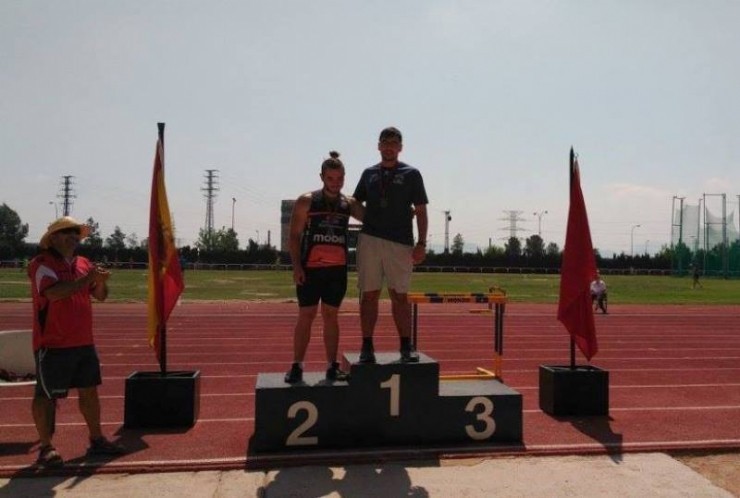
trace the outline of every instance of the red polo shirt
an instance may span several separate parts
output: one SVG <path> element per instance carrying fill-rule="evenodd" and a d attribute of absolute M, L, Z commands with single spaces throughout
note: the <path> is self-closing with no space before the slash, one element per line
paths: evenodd
<path fill-rule="evenodd" d="M 68 261 L 59 255 L 47 250 L 30 261 L 28 273 L 31 280 L 33 303 L 33 351 L 43 348 L 63 348 L 93 345 L 91 287 L 81 289 L 69 297 L 52 302 L 44 296 L 45 290 L 58 282 L 73 281 L 86 275 L 92 268 L 91 262 L 84 257 L 78 256 Z"/>

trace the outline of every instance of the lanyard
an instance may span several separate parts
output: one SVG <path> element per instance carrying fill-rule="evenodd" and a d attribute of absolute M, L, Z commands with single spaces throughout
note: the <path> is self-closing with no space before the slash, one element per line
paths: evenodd
<path fill-rule="evenodd" d="M 389 188 L 393 183 L 396 171 L 396 167 L 390 168 L 383 168 L 381 165 L 380 190 L 380 205 L 384 208 L 388 206 L 388 199 L 387 195 Z"/>

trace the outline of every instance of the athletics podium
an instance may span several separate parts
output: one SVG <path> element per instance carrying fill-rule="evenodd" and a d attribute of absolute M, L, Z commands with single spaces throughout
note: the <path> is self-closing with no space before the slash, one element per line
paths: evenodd
<path fill-rule="evenodd" d="M 260 373 L 257 380 L 255 402 L 255 429 L 250 448 L 252 453 L 334 448 L 382 447 L 477 443 L 516 443 L 522 441 L 522 395 L 497 379 L 485 378 L 474 380 L 440 380 L 438 362 L 421 352 L 419 363 L 401 363 L 399 352 L 376 352 L 377 364 L 359 364 L 359 353 L 349 352 L 344 355 L 344 366 L 351 374 L 347 382 L 332 382 L 324 380 L 324 372 L 304 372 L 304 382 L 291 385 L 284 382 L 283 373 Z"/>

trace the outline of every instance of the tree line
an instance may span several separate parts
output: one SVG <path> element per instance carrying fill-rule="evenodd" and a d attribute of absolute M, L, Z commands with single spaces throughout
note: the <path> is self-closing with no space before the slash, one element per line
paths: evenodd
<path fill-rule="evenodd" d="M 503 246 L 491 245 L 483 250 L 479 248 L 472 252 L 464 252 L 464 237 L 459 233 L 454 236 L 449 252 L 436 252 L 429 248 L 424 266 L 501 267 L 542 268 L 555 269 L 560 267 L 562 251 L 554 242 L 547 243 L 536 233 L 522 241 L 515 237 L 509 238 Z M 291 264 L 288 253 L 281 253 L 278 248 L 249 239 L 245 248 L 239 248 L 238 234 L 231 227 L 210 231 L 201 229 L 197 240 L 193 246 L 187 245 L 178 249 L 183 264 Z M 624 253 L 603 257 L 598 250 L 594 250 L 598 268 L 607 269 L 653 269 L 687 271 L 691 265 L 698 262 L 729 258 L 731 268 L 740 268 L 740 247 L 736 241 L 730 248 L 715 248 L 710 251 L 691 251 L 684 243 L 671 248 L 665 246 L 656 254 L 628 255 Z M 135 233 L 126 234 L 118 225 L 106 238 L 101 234 L 98 223 L 91 217 L 84 222 L 91 227 L 91 233 L 81 244 L 80 253 L 98 262 L 123 264 L 127 263 L 146 264 L 148 260 L 148 238 L 139 239 Z M 13 209 L 3 203 L 0 207 L 0 261 L 22 260 L 33 257 L 38 252 L 37 241 L 27 242 L 28 228 Z M 354 263 L 354 251 L 350 251 L 350 264 Z"/>
<path fill-rule="evenodd" d="M 223 228 L 219 230 L 208 231 L 201 228 L 197 242 L 192 246 L 185 246 L 178 249 L 182 263 L 221 263 L 274 264 L 281 261 L 279 252 L 274 246 L 260 245 L 251 238 L 244 249 L 239 248 L 238 234 L 232 229 Z M 90 216 L 84 223 L 90 227 L 91 231 L 87 238 L 80 244 L 79 253 L 97 262 L 123 265 L 131 263 L 144 264 L 148 263 L 148 238 L 139 239 L 136 233 L 126 234 L 118 225 L 106 238 L 101 234 L 98 222 Z M 38 253 L 38 241 L 26 242 L 29 226 L 23 223 L 16 211 L 4 203 L 0 207 L 0 261 L 26 260 Z"/>

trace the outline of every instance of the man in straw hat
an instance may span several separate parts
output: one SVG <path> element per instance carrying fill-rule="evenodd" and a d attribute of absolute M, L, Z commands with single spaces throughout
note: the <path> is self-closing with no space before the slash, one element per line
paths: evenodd
<path fill-rule="evenodd" d="M 36 363 L 37 382 L 32 405 L 32 413 L 39 436 L 40 445 L 37 465 L 45 467 L 60 467 L 64 462 L 51 442 L 54 429 L 56 400 L 67 396 L 69 388 L 78 388 L 79 408 L 88 426 L 90 442 L 87 456 L 121 454 L 124 450 L 101 435 L 100 406 L 97 387 L 101 382 L 100 364 L 93 341 L 91 295 L 101 302 L 108 296 L 107 280 L 111 274 L 82 256 L 75 256 L 75 252 L 81 240 L 90 235 L 90 227 L 66 216 L 51 223 L 39 243 L 40 254 L 31 261 L 28 271 L 31 282 L 33 302 L 33 346 Z"/>

